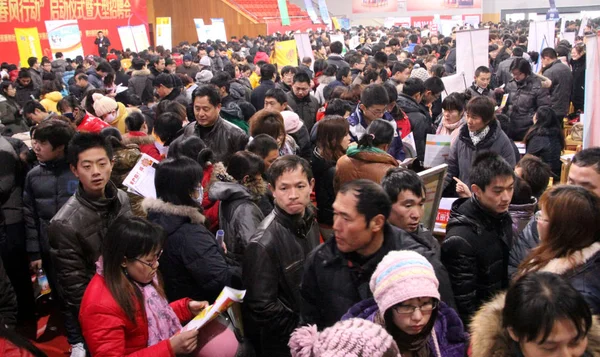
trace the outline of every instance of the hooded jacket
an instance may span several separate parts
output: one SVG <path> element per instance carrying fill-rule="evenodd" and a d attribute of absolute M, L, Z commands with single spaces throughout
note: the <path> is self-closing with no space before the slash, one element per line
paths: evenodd
<path fill-rule="evenodd" d="M 105 187 L 105 198 L 94 200 L 90 199 L 80 184 L 75 194 L 62 207 L 51 220 L 48 230 L 48 235 L 51 249 L 50 253 L 56 268 L 58 284 L 66 303 L 69 307 L 78 311 L 85 289 L 95 273 L 95 263 L 100 255 L 100 251 L 103 239 L 109 227 L 118 217 L 131 215 L 129 200 L 126 193 L 118 189 L 110 180 Z"/>
<path fill-rule="evenodd" d="M 513 79 L 506 86 L 505 93 L 509 94 L 507 115 L 509 116 L 511 121 L 510 125 L 511 129 L 508 135 L 513 141 L 521 141 L 529 128 L 533 125 L 533 116 L 539 107 L 544 106 L 551 106 L 551 98 L 548 90 L 542 86 L 542 82 L 540 78 L 532 74 L 522 81 L 518 83 Z"/>
<path fill-rule="evenodd" d="M 416 147 L 417 155 L 418 160 L 422 163 L 424 160 L 427 134 L 435 134 L 435 129 L 431 117 L 425 107 L 419 104 L 412 98 L 402 93 L 398 97 L 397 104 L 407 115 L 409 119 Z"/>
<path fill-rule="evenodd" d="M 464 326 L 457 313 L 450 307 L 443 302 L 439 302 L 437 318 L 433 327 L 435 331 L 437 339 L 437 343 L 440 349 L 441 355 L 436 357 L 465 357 L 468 345 L 469 335 L 465 331 Z M 347 313 L 343 316 L 341 320 L 346 320 L 352 318 L 358 318 L 365 319 L 378 324 L 383 324 L 383 317 L 373 297 L 358 303 L 349 309 Z M 433 341 L 433 336 L 430 336 L 427 342 L 430 351 L 436 351 Z"/>
<path fill-rule="evenodd" d="M 62 100 L 63 97 L 61 93 L 57 91 L 56 91 L 45 94 L 44 98 L 40 100 L 40 104 L 46 109 L 46 112 L 51 112 L 60 113 L 58 110 L 57 105 L 60 100 Z"/>
<path fill-rule="evenodd" d="M 258 355 L 274 357 L 281 356 L 289 356 L 290 351 L 287 345 L 290 335 L 300 323 L 300 286 L 306 258 L 319 243 L 319 232 L 312 207 L 306 207 L 304 216 L 290 215 L 276 205 L 273 212 L 263 220 L 246 248 L 243 267 L 243 281 L 247 291 L 244 301 L 245 315 L 245 327 L 257 349 Z"/>
<path fill-rule="evenodd" d="M 442 262 L 447 269 L 449 274 L 455 298 L 458 313 L 467 325 L 471 317 L 483 303 L 498 292 L 508 287 L 508 276 L 507 272 L 509 251 L 512 244 L 512 221 L 508 212 L 498 215 L 491 213 L 482 207 L 476 198 L 465 199 L 457 199 L 453 204 L 447 227 L 446 238 L 442 244 Z"/>
<path fill-rule="evenodd" d="M 379 184 L 388 170 L 399 166 L 398 161 L 384 151 L 374 148 L 361 149 L 354 147 L 348 148 L 347 155 L 342 156 L 337 162 L 335 171 L 334 188 L 336 193 L 344 183 L 359 179 L 368 179 Z"/>
<path fill-rule="evenodd" d="M 152 79 L 150 78 L 151 74 L 150 70 L 146 69 L 141 70 L 136 70 L 132 71 L 132 75 L 128 82 L 128 90 L 133 94 L 137 95 L 141 99 L 142 103 L 147 103 L 153 96 L 154 89 Z"/>
<path fill-rule="evenodd" d="M 138 146 L 141 152 L 146 154 L 159 161 L 161 160 L 160 154 L 157 149 L 155 145 L 155 141 L 154 137 L 143 132 L 139 131 L 130 131 L 123 135 L 123 144 L 127 145 L 130 144 L 134 144 Z"/>
<path fill-rule="evenodd" d="M 176 205 L 157 199 L 147 198 L 142 201 L 142 206 L 148 214 L 148 220 L 161 226 L 168 235 L 160 261 L 159 269 L 164 279 L 165 292 L 169 301 L 173 301 L 188 297 L 194 300 L 214 302 L 222 290 L 226 286 L 239 287 L 239 278 L 241 273 L 237 267 L 233 267 L 227 264 L 222 248 L 218 246 L 216 239 L 204 225 L 205 219 L 198 208 L 188 206 Z M 232 286 L 232 281 L 238 285 Z"/>
<path fill-rule="evenodd" d="M 258 226 L 265 217 L 256 203 L 260 197 L 260 193 L 256 192 L 254 197 L 248 188 L 240 184 L 232 182 L 216 182 L 210 186 L 209 198 L 214 201 L 220 201 L 219 214 L 220 229 L 224 230 L 225 235 L 224 240 L 228 250 L 228 255 L 231 255 L 237 262 L 242 263 L 245 249 Z M 253 190 L 263 190 L 255 186 Z"/>
<path fill-rule="evenodd" d="M 484 139 L 475 146 L 470 136 L 468 126 L 464 124 L 460 129 L 459 136 L 452 146 L 447 160 L 448 168 L 444 184 L 445 187 L 452 183 L 454 177 L 457 177 L 470 187 L 470 171 L 472 166 L 472 162 L 479 152 L 487 151 L 491 151 L 496 153 L 503 157 L 513 168 L 516 164 L 516 159 L 511 140 L 506 135 L 502 130 L 496 120 L 492 120 L 489 124 L 490 130 Z"/>
<path fill-rule="evenodd" d="M 215 162 L 222 162 L 227 164 L 230 157 L 237 151 L 244 150 L 248 140 L 248 136 L 243 130 L 231 123 L 220 117 L 217 119 L 210 132 L 209 132 L 202 136 L 199 126 L 197 122 L 191 123 L 184 128 L 184 136 L 196 135 L 204 141 L 208 147 L 212 149 L 215 154 Z"/>
<path fill-rule="evenodd" d="M 474 317 L 470 326 L 471 344 L 471 357 L 522 357 L 523 355 L 519 349 L 517 344 L 512 340 L 507 331 L 503 326 L 502 310 L 505 304 L 505 293 L 501 293 L 493 298 L 491 301 L 482 306 Z M 588 334 L 588 346 L 584 357 L 600 356 L 600 321 L 595 317 L 591 328 Z"/>
<path fill-rule="evenodd" d="M 0 95 L 0 124 L 4 125 L 6 129 L 10 130 L 11 134 L 15 134 L 27 131 L 29 130 L 29 126 L 27 124 L 25 119 L 20 113 L 21 108 L 16 99 L 11 97 Z"/>
<path fill-rule="evenodd" d="M 570 68 L 559 60 L 558 59 L 543 69 L 542 74 L 553 82 L 550 91 L 551 107 L 553 108 L 560 120 L 562 120 L 569 112 L 571 100 L 571 96 L 573 89 L 573 75 Z"/>
<path fill-rule="evenodd" d="M 51 250 L 47 230 L 52 218 L 73 195 L 77 190 L 79 182 L 72 172 L 66 159 L 62 158 L 54 161 L 41 163 L 30 171 L 27 175 L 23 193 L 23 211 L 26 229 L 26 248 L 31 260 L 41 259 L 41 252 L 47 253 Z"/>
<path fill-rule="evenodd" d="M 380 250 L 367 258 L 362 258 L 355 253 L 343 253 L 338 250 L 336 240 L 330 239 L 313 251 L 305 262 L 301 291 L 302 297 L 302 324 L 316 324 L 321 329 L 331 326 L 337 322 L 352 306 L 361 301 L 373 297 L 369 285 L 370 279 L 377 266 L 390 251 L 399 250 L 412 250 L 422 255 L 431 263 L 440 282 L 439 290 L 444 301 L 447 294 L 444 292 L 450 289 L 449 282 L 440 268 L 439 253 L 415 239 L 412 235 L 386 222 L 384 229 L 384 241 Z"/>

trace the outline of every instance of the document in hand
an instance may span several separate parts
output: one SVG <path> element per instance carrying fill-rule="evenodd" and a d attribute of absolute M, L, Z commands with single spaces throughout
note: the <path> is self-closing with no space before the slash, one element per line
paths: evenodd
<path fill-rule="evenodd" d="M 451 135 L 437 135 L 427 134 L 426 141 L 426 145 L 424 161 L 424 166 L 428 168 L 437 166 L 445 163 L 450 153 L 451 143 Z"/>
<path fill-rule="evenodd" d="M 123 185 L 128 188 L 128 191 L 143 197 L 147 197 L 156 198 L 156 191 L 154 182 L 155 174 L 155 170 L 154 165 L 158 164 L 158 161 L 146 154 L 142 154 L 142 155 L 134 167 L 127 176 L 123 182 Z"/>
<path fill-rule="evenodd" d="M 225 311 L 235 303 L 241 303 L 247 290 L 238 290 L 228 287 L 224 287 L 224 288 L 217 298 L 214 303 L 206 308 L 185 326 L 181 331 L 188 331 L 194 329 L 199 329 Z"/>

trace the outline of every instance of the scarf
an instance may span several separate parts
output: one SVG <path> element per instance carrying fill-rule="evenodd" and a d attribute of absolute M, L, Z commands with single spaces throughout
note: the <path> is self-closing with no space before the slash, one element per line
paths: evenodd
<path fill-rule="evenodd" d="M 393 337 L 401 353 L 404 352 L 411 352 L 416 357 L 429 357 L 438 355 L 439 347 L 436 338 L 434 330 L 435 323 L 437 318 L 439 307 L 432 312 L 428 323 L 418 335 L 412 335 L 408 334 L 396 327 L 393 331 L 388 331 Z M 384 318 L 380 312 L 376 317 L 376 322 L 384 326 L 386 326 Z M 430 338 L 432 339 L 437 351 L 432 351 L 428 343 Z M 441 355 L 436 357 L 442 357 Z"/>
<path fill-rule="evenodd" d="M 366 146 L 360 147 L 356 145 L 355 145 L 348 147 L 346 154 L 349 157 L 355 156 L 362 152 L 368 152 L 380 154 L 384 154 L 388 155 L 388 153 L 376 147 L 372 147 Z M 367 135 L 369 134 L 364 134 Z"/>
<path fill-rule="evenodd" d="M 460 126 L 466 122 L 465 116 L 463 115 L 456 123 L 450 124 L 443 116 L 442 123 L 443 127 L 449 131 L 452 132 Z"/>
<path fill-rule="evenodd" d="M 142 293 L 144 304 L 144 308 L 148 324 L 148 346 L 153 346 L 164 340 L 169 339 L 181 330 L 182 326 L 178 318 L 166 299 L 160 295 L 153 284 L 141 284 L 131 279 L 124 270 L 124 273 L 133 284 L 139 288 Z M 103 260 L 101 256 L 96 263 L 96 273 L 103 277 Z M 156 276 L 152 283 L 159 284 Z"/>
<path fill-rule="evenodd" d="M 490 130 L 490 129 L 489 125 L 485 127 L 485 128 L 478 132 L 475 132 L 469 131 L 469 134 L 474 146 L 476 146 L 486 137 Z"/>

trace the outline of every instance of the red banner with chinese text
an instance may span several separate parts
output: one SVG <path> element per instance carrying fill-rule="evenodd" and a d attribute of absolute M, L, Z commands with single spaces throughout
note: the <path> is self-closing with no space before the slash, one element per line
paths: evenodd
<path fill-rule="evenodd" d="M 103 31 L 112 43 L 109 49 L 122 49 L 117 29 L 120 26 L 143 24 L 147 26 L 147 13 L 146 0 L 0 0 L 0 49 L 0 62 L 19 63 L 19 58 L 14 29 L 18 28 L 37 27 L 39 32 L 43 54 L 51 58 L 51 52 L 47 36 L 45 21 L 50 20 L 77 20 L 81 34 L 81 40 L 85 55 L 93 54 L 98 55 L 97 46 L 93 44 L 98 31 Z"/>

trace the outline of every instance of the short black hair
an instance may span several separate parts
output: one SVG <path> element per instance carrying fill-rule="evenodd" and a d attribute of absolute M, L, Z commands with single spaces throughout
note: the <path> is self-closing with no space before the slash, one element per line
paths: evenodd
<path fill-rule="evenodd" d="M 398 93 L 396 86 L 390 83 L 391 82 L 386 82 L 382 84 L 386 90 L 388 94 L 389 100 L 389 104 L 395 103 L 397 101 Z"/>
<path fill-rule="evenodd" d="M 524 50 L 520 47 L 518 46 L 514 48 L 512 54 L 515 57 L 522 57 L 524 52 Z"/>
<path fill-rule="evenodd" d="M 495 105 L 493 101 L 489 97 L 485 96 L 478 96 L 471 99 L 467 104 L 466 110 L 469 115 L 474 116 L 481 117 L 483 122 L 486 124 L 490 123 L 491 121 L 495 119 Z"/>
<path fill-rule="evenodd" d="M 572 322 L 577 331 L 576 341 L 587 335 L 592 325 L 592 313 L 589 306 L 584 298 L 567 280 L 560 276 L 549 272 L 533 272 L 525 275 L 512 284 L 507 291 L 502 312 L 502 328 L 510 329 L 520 342 L 534 341 L 539 344 L 544 343 L 551 333 L 556 321 L 565 319 Z M 537 339 L 541 336 L 541 340 Z"/>
<path fill-rule="evenodd" d="M 29 66 L 30 67 L 31 67 L 37 63 L 38 61 L 37 57 L 29 57 L 27 61 L 27 62 Z"/>
<path fill-rule="evenodd" d="M 130 131 L 140 131 L 142 127 L 145 122 L 144 116 L 142 113 L 138 112 L 132 112 L 125 118 L 125 122 L 127 130 Z"/>
<path fill-rule="evenodd" d="M 334 115 L 338 115 L 344 117 L 345 114 L 352 111 L 352 107 L 347 101 L 338 98 L 331 100 L 328 104 L 326 109 L 325 110 L 325 116 Z"/>
<path fill-rule="evenodd" d="M 283 104 L 288 102 L 287 97 L 285 93 L 282 89 L 278 88 L 271 88 L 266 92 L 265 97 L 266 98 L 274 98 L 279 104 Z"/>
<path fill-rule="evenodd" d="M 101 62 L 97 65 L 96 70 L 96 72 L 111 73 L 114 71 L 108 62 Z"/>
<path fill-rule="evenodd" d="M 541 57 L 544 58 L 557 59 L 557 53 L 555 49 L 554 48 L 546 47 L 548 48 L 544 48 L 540 54 Z"/>
<path fill-rule="evenodd" d="M 193 93 L 192 104 L 194 103 L 196 98 L 203 97 L 208 97 L 209 102 L 212 106 L 216 107 L 221 104 L 221 98 L 219 93 L 215 87 L 211 85 L 202 85 L 197 88 Z"/>
<path fill-rule="evenodd" d="M 470 178 L 471 184 L 475 184 L 483 191 L 485 191 L 487 186 L 491 184 L 494 179 L 498 177 L 511 177 L 514 179 L 515 175 L 512 167 L 506 160 L 496 153 L 490 151 L 486 151 L 478 154 L 473 161 L 470 174 Z"/>
<path fill-rule="evenodd" d="M 361 95 L 360 99 L 362 104 L 367 108 L 368 108 L 374 105 L 389 105 L 389 99 L 388 94 L 386 90 L 383 85 L 375 84 L 371 84 L 364 89 Z"/>
<path fill-rule="evenodd" d="M 336 54 L 341 54 L 343 50 L 343 45 L 340 41 L 336 41 L 332 43 L 331 42 L 330 49 L 331 53 Z"/>
<path fill-rule="evenodd" d="M 475 77 L 479 77 L 480 74 L 485 73 L 483 74 L 487 74 L 491 73 L 490 69 L 486 66 L 479 66 L 475 71 Z"/>
<path fill-rule="evenodd" d="M 111 144 L 101 135 L 97 133 L 80 132 L 75 134 L 69 142 L 68 147 L 67 159 L 70 165 L 77 167 L 79 159 L 79 154 L 93 148 L 103 148 L 105 151 L 109 160 L 113 160 L 113 150 Z"/>
<path fill-rule="evenodd" d="M 159 115 L 154 121 L 154 132 L 163 143 L 166 147 L 176 138 L 177 134 L 182 127 L 182 123 L 181 119 L 178 114 L 171 112 L 166 112 Z"/>
<path fill-rule="evenodd" d="M 464 112 L 465 108 L 466 108 L 466 104 L 471 97 L 469 90 L 464 92 L 454 92 L 445 97 L 442 103 L 442 109 L 448 111 L 456 110 L 460 113 Z"/>
<path fill-rule="evenodd" d="M 531 75 L 532 71 L 530 63 L 526 59 L 522 58 L 515 58 L 511 64 L 509 69 L 512 73 L 513 70 L 518 70 L 522 73 L 528 76 Z"/>
<path fill-rule="evenodd" d="M 424 83 L 421 79 L 414 77 L 412 77 L 407 79 L 407 80 L 404 84 L 402 89 L 402 93 L 408 96 L 412 97 L 418 93 L 422 94 L 426 91 Z"/>
<path fill-rule="evenodd" d="M 66 155 L 69 142 L 75 134 L 75 130 L 65 121 L 57 119 L 51 119 L 43 122 L 36 126 L 33 132 L 33 139 L 42 142 L 49 142 L 53 149 L 55 149 L 64 144 Z"/>
<path fill-rule="evenodd" d="M 310 85 L 311 81 L 309 76 L 306 72 L 302 71 L 300 71 L 294 75 L 293 83 L 306 83 Z"/>
<path fill-rule="evenodd" d="M 424 85 L 425 89 L 430 91 L 435 95 L 442 93 L 445 89 L 444 82 L 440 79 L 442 78 L 434 77 L 430 77 L 424 81 Z"/>
<path fill-rule="evenodd" d="M 313 175 L 310 164 L 307 160 L 298 156 L 294 155 L 287 155 L 277 158 L 271 165 L 268 170 L 267 175 L 269 183 L 274 189 L 277 179 L 281 177 L 285 172 L 295 171 L 296 169 L 300 168 L 302 172 L 306 174 L 307 180 L 309 183 L 313 179 Z"/>
<path fill-rule="evenodd" d="M 411 34 L 409 37 L 409 41 L 412 43 L 418 43 L 419 36 L 415 34 Z"/>
<path fill-rule="evenodd" d="M 593 168 L 596 172 L 600 174 L 600 147 L 594 147 L 585 149 L 575 154 L 572 160 L 572 165 L 575 165 L 579 167 L 589 167 Z"/>
<path fill-rule="evenodd" d="M 281 70 L 281 75 L 285 75 L 287 73 L 291 73 L 296 74 L 298 71 L 296 67 L 289 65 L 288 66 L 284 66 Z"/>
<path fill-rule="evenodd" d="M 538 157 L 531 154 L 527 154 L 517 163 L 516 167 L 521 168 L 522 172 L 520 176 L 522 179 L 528 183 L 532 190 L 532 195 L 538 199 L 539 199 L 546 189 L 547 189 L 552 172 L 550 166 L 544 162 Z"/>
<path fill-rule="evenodd" d="M 399 72 L 403 72 L 408 68 L 410 67 L 404 63 L 398 62 L 393 65 L 391 73 L 392 73 L 392 76 Z"/>
<path fill-rule="evenodd" d="M 245 176 L 249 176 L 253 178 L 258 175 L 262 175 L 265 170 L 264 162 L 262 157 L 249 151 L 239 151 L 233 154 L 229 160 L 227 168 L 227 173 L 233 177 L 236 181 L 241 182 Z"/>
<path fill-rule="evenodd" d="M 365 179 L 360 179 L 344 183 L 338 192 L 338 194 L 345 194 L 352 192 L 357 200 L 356 211 L 365 217 L 365 221 L 368 227 L 369 222 L 379 214 L 384 215 L 386 222 L 390 215 L 392 203 L 389 197 L 381 185 L 378 184 L 373 181 Z"/>
<path fill-rule="evenodd" d="M 280 150 L 276 140 L 270 136 L 266 134 L 260 134 L 254 137 L 252 141 L 247 144 L 246 149 L 248 151 L 258 155 L 263 158 L 263 159 L 267 157 L 270 152 L 274 150 Z"/>
<path fill-rule="evenodd" d="M 342 67 L 338 69 L 336 73 L 336 78 L 338 81 L 342 81 L 343 78 L 348 76 L 350 73 L 350 68 L 348 67 Z"/>
<path fill-rule="evenodd" d="M 194 160 L 200 164 L 204 169 L 209 164 L 213 157 L 213 152 L 200 137 L 194 135 L 176 138 L 169 147 L 167 156 L 177 158 L 182 157 L 186 157 Z"/>
<path fill-rule="evenodd" d="M 210 79 L 210 84 L 215 86 L 219 88 L 225 87 L 226 92 L 229 93 L 230 85 L 232 78 L 229 74 L 229 73 L 222 71 L 215 73 L 215 75 Z"/>
<path fill-rule="evenodd" d="M 265 64 L 261 66 L 260 67 L 261 80 L 271 80 L 273 79 L 276 72 L 276 69 L 274 65 L 270 64 Z"/>
<path fill-rule="evenodd" d="M 388 170 L 382 180 L 381 184 L 393 205 L 396 201 L 399 194 L 403 191 L 411 191 L 415 196 L 424 198 L 426 193 L 424 183 L 417 173 L 411 170 L 403 168 L 393 168 Z"/>
<path fill-rule="evenodd" d="M 31 114 L 35 113 L 35 110 L 38 109 L 43 112 L 45 113 L 47 112 L 45 108 L 37 101 L 33 100 L 29 100 L 31 101 L 26 102 L 22 110 L 23 115 Z"/>
<path fill-rule="evenodd" d="M 160 162 L 156 169 L 154 182 L 156 190 L 157 198 L 171 204 L 185 206 L 201 208 L 199 204 L 195 202 L 191 195 L 202 181 L 203 177 L 203 170 L 200 164 L 194 160 L 186 157 L 178 157 L 176 158 L 168 158 Z"/>

